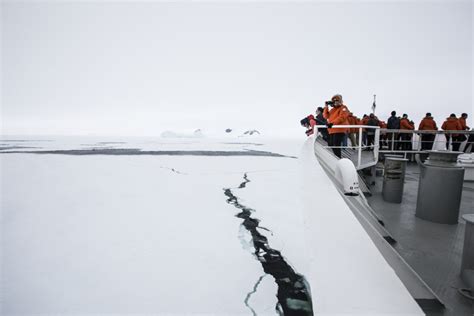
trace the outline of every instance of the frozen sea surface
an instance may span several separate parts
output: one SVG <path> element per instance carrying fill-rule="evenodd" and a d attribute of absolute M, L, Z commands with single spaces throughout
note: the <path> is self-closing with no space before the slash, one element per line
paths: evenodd
<path fill-rule="evenodd" d="M 75 151 L 96 151 L 119 150 L 138 150 L 147 152 L 174 151 L 205 151 L 209 152 L 216 151 L 257 151 L 270 152 L 275 149 L 277 154 L 297 156 L 301 146 L 301 141 L 293 140 L 269 139 L 256 135 L 247 137 L 227 137 L 205 138 L 173 138 L 151 137 L 101 137 L 101 138 L 89 136 L 50 137 L 46 136 L 31 137 L 19 136 L 4 136 L 0 137 L 0 152 L 8 152 Z"/>
<path fill-rule="evenodd" d="M 309 139 L 303 147 L 303 140 L 272 140 L 257 136 L 245 138 L 94 138 L 90 137 L 2 138 L 0 142 L 1 202 L 1 271 L 0 302 L 2 315 L 33 315 L 162 314 L 269 315 L 349 314 L 366 315 L 420 315 L 421 311 L 398 278 L 374 245 L 319 164 L 314 154 L 314 140 Z"/>
<path fill-rule="evenodd" d="M 0 155 L 1 177 L 2 314 L 128 314 L 276 314 L 278 288 L 272 275 L 266 273 L 254 252 L 251 233 L 242 225 L 242 219 L 235 216 L 240 211 L 228 202 L 223 190 L 228 187 L 247 206 L 253 209 L 252 217 L 260 221 L 259 232 L 267 238 L 272 248 L 278 250 L 296 272 L 301 273 L 307 269 L 304 253 L 303 225 L 295 189 L 297 159 L 281 157 L 195 156 L 141 156 L 38 154 L 29 153 L 4 153 Z M 67 150 L 90 148 L 137 148 L 141 150 L 164 150 L 241 151 L 256 149 L 296 157 L 302 143 L 252 139 L 190 139 L 66 139 L 3 139 L 0 146 L 17 147 L 0 151 Z M 272 195 L 272 206 L 260 209 L 260 196 Z M 239 188 L 245 173 L 250 181 L 245 188 Z"/>

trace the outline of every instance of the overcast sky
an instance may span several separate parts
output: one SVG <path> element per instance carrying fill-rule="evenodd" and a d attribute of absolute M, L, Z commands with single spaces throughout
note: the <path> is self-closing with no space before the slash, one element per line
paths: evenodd
<path fill-rule="evenodd" d="M 298 121 L 336 93 L 342 94 L 348 107 L 359 116 L 370 111 L 373 94 L 377 94 L 378 107 L 375 113 L 385 120 L 392 109 L 408 113 L 417 123 L 427 110 L 433 113 L 439 124 L 451 113 L 469 112 L 468 125 L 473 126 L 473 3 L 468 1 L 438 1 L 298 3 L 239 2 L 223 3 L 199 2 L 67 2 L 25 2 L 3 1 L 1 5 L 2 61 L 1 65 L 2 87 L 1 102 L 2 134 L 85 134 L 108 135 L 158 135 L 164 130 L 202 129 L 212 131 L 227 128 L 261 128 L 268 134 L 303 134 Z"/>

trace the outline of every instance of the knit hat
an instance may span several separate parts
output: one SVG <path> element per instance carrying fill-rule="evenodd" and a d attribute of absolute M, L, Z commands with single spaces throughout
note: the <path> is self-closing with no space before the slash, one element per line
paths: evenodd
<path fill-rule="evenodd" d="M 334 95 L 331 99 L 333 101 L 338 101 L 342 102 L 343 101 L 342 96 L 343 95 L 338 94 Z"/>

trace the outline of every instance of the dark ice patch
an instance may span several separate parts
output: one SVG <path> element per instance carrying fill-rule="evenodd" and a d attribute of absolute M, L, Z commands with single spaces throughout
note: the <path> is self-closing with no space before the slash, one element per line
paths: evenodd
<path fill-rule="evenodd" d="M 23 149 L 27 149 L 42 148 L 40 147 L 21 146 L 0 146 L 0 151 L 4 150 L 8 150 Z M 19 151 L 20 153 L 24 153 L 26 151 Z"/>
<path fill-rule="evenodd" d="M 258 146 L 262 146 L 265 144 L 257 143 L 241 142 L 224 142 L 221 144 L 232 145 L 251 145 Z"/>
<path fill-rule="evenodd" d="M 78 155 L 141 155 L 172 156 L 246 156 L 269 157 L 291 158 L 295 158 L 297 157 L 283 155 L 276 153 L 265 151 L 248 150 L 238 151 L 211 151 L 199 150 L 183 151 L 179 150 L 171 151 L 146 151 L 136 148 L 101 148 L 64 150 L 49 150 L 27 151 L 15 151 L 3 152 L 6 153 L 21 153 L 44 154 Z"/>
<path fill-rule="evenodd" d="M 15 139 L 2 139 L 4 140 L 0 140 L 0 141 L 5 142 L 50 142 L 53 140 L 31 140 Z"/>

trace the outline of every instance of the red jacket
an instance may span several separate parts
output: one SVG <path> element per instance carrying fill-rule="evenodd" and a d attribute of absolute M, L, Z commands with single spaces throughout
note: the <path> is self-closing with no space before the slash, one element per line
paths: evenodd
<path fill-rule="evenodd" d="M 348 124 L 351 125 L 358 125 L 358 121 L 359 121 L 357 117 L 352 114 L 349 114 L 348 119 Z M 351 133 L 358 133 L 359 129 L 357 128 L 350 128 L 349 131 Z"/>
<path fill-rule="evenodd" d="M 334 125 L 349 125 L 347 119 L 349 114 L 349 110 L 348 109 L 345 105 L 341 105 L 341 106 L 331 108 L 331 110 L 329 110 L 326 106 L 324 109 L 323 115 L 326 119 L 328 123 L 332 123 Z M 346 133 L 350 129 L 346 128 L 328 128 L 328 130 L 329 134 L 342 133 Z"/>
<path fill-rule="evenodd" d="M 402 118 L 400 121 L 400 129 L 403 130 L 414 130 L 414 125 L 406 118 Z"/>
<path fill-rule="evenodd" d="M 458 119 L 460 120 L 459 121 L 461 125 L 461 129 L 463 130 L 467 130 L 471 129 L 467 126 L 466 121 L 466 119 L 462 117 Z"/>
<path fill-rule="evenodd" d="M 456 130 L 462 130 L 462 127 L 458 119 L 456 118 L 450 117 L 446 119 L 447 120 L 443 123 L 442 128 L 444 130 L 451 130 L 449 131 Z"/>
<path fill-rule="evenodd" d="M 462 130 L 462 128 L 461 124 L 457 118 L 453 117 L 448 117 L 444 123 L 443 122 L 442 128 L 443 130 L 448 131 Z M 458 134 L 450 134 L 448 135 L 454 136 L 458 136 Z"/>
<path fill-rule="evenodd" d="M 436 123 L 432 117 L 426 117 L 424 118 L 423 118 L 419 125 L 419 130 L 438 130 Z"/>

